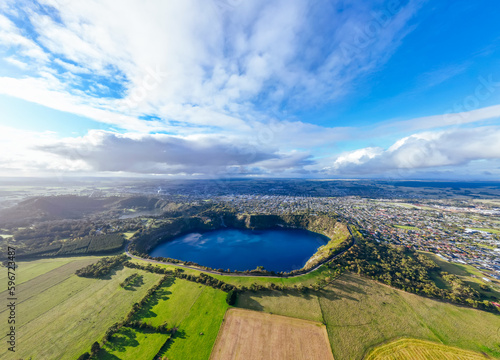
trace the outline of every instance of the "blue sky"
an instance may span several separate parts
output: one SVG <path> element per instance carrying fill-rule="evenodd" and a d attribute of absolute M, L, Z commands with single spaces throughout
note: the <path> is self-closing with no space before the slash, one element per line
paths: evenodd
<path fill-rule="evenodd" d="M 170 178 L 267 177 L 500 180 L 500 30 L 497 25 L 500 5 L 492 1 L 323 1 L 197 0 L 179 2 L 98 0 L 79 3 L 66 0 L 20 1 L 6 0 L 0 6 L 0 176 L 158 176 Z"/>

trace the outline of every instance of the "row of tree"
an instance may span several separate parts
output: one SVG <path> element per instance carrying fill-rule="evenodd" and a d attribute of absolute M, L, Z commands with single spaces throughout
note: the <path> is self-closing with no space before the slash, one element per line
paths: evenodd
<path fill-rule="evenodd" d="M 176 267 L 175 271 L 169 270 L 166 268 L 158 266 L 154 266 L 150 263 L 147 265 L 141 265 L 137 263 L 127 261 L 122 264 L 126 267 L 135 269 L 139 269 L 150 272 L 160 274 L 164 274 L 173 276 L 190 281 L 199 283 L 218 289 L 228 292 L 231 290 L 236 289 L 236 287 L 221 280 L 215 278 L 209 275 L 204 273 L 200 273 L 199 275 L 185 274 L 182 269 Z"/>
<path fill-rule="evenodd" d="M 126 255 L 123 254 L 112 257 L 105 257 L 101 259 L 97 262 L 89 265 L 77 270 L 75 273 L 77 276 L 84 277 L 97 278 L 102 277 L 107 275 L 114 269 L 121 265 L 130 258 Z"/>
<path fill-rule="evenodd" d="M 132 320 L 135 315 L 147 302 L 151 300 L 155 293 L 167 280 L 171 280 L 173 276 L 165 275 L 160 280 L 160 281 L 150 288 L 145 295 L 139 302 L 134 304 L 129 312 L 123 320 L 114 324 L 108 328 L 102 340 L 102 346 L 111 340 L 112 336 L 118 332 L 119 332 L 122 327 L 129 327 L 137 329 L 145 329 L 160 333 L 167 333 L 174 334 L 177 330 L 177 328 L 168 328 L 166 323 L 156 327 L 138 320 Z M 90 353 L 86 352 L 79 357 L 78 360 L 88 360 L 97 358 L 97 355 L 101 348 L 101 344 L 96 341 L 92 345 Z"/>

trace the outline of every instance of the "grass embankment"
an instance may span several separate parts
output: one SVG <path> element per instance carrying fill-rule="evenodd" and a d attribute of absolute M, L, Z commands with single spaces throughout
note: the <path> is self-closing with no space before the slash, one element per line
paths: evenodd
<path fill-rule="evenodd" d="M 344 274 L 323 290 L 303 295 L 296 293 L 293 297 L 275 290 L 262 293 L 245 293 L 239 296 L 238 306 L 269 312 L 274 314 L 287 315 L 293 313 L 296 318 L 310 319 L 311 312 L 317 312 L 318 304 L 328 331 L 335 360 L 360 359 L 371 349 L 382 343 L 403 337 L 423 339 L 478 352 L 484 352 L 491 356 L 500 357 L 499 341 L 496 334 L 500 324 L 500 316 L 469 308 L 461 307 L 407 293 L 352 274 Z M 303 302 L 310 302 L 306 307 Z"/>
<path fill-rule="evenodd" d="M 329 233 L 330 239 L 327 244 L 320 247 L 317 251 L 307 262 L 304 266 L 305 269 L 313 268 L 316 264 L 338 252 L 342 245 L 345 240 L 349 238 L 350 234 L 345 224 L 338 222 L 335 225 L 333 232 Z"/>
<path fill-rule="evenodd" d="M 15 358 L 54 359 L 75 359 L 90 348 L 93 342 L 101 339 L 107 329 L 114 323 L 122 319 L 130 310 L 133 304 L 141 299 L 147 291 L 161 276 L 128 268 L 116 271 L 104 279 L 80 278 L 73 274 L 76 270 L 96 261 L 96 258 L 79 258 L 69 259 L 66 264 L 53 268 L 43 265 L 48 259 L 34 261 L 30 266 L 38 275 L 18 286 L 16 295 L 18 299 L 16 325 L 17 345 Z M 140 272 L 143 283 L 132 290 L 125 290 L 118 285 L 134 272 Z M 12 358 L 5 347 L 0 347 L 0 358 L 5 359 Z M 6 308 L 0 311 L 0 317 L 7 317 Z M 0 297 L 7 298 L 7 292 L 0 293 Z M 4 344 L 7 338 L 3 336 L 0 340 Z M 23 271 L 21 266 L 18 271 L 19 276 Z M 61 259 L 52 259 L 58 264 Z M 24 266 L 29 268 L 27 262 Z"/>
<path fill-rule="evenodd" d="M 487 357 L 477 352 L 468 351 L 431 342 L 414 339 L 401 339 L 381 346 L 372 351 L 364 360 L 425 360 L 429 359 L 438 360 L 453 360 L 457 359 L 470 360 L 482 360 L 487 359 Z"/>

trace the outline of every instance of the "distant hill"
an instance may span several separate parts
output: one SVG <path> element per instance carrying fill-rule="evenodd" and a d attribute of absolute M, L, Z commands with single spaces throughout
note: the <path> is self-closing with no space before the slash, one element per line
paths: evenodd
<path fill-rule="evenodd" d="M 12 224 L 21 225 L 27 223 L 31 223 L 34 221 L 43 221 L 63 219 L 75 219 L 93 213 L 107 210 L 116 205 L 121 198 L 117 197 L 95 198 L 86 196 L 64 195 L 62 196 L 54 196 L 30 198 L 21 202 L 12 208 L 4 209 L 0 210 L 0 224 Z"/>

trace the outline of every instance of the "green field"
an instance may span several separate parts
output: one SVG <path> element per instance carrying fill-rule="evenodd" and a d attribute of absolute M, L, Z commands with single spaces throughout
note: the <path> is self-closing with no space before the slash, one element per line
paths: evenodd
<path fill-rule="evenodd" d="M 297 291 L 266 291 L 262 292 L 246 292 L 239 295 L 237 303 L 238 307 L 286 316 L 321 322 L 323 321 L 319 300 L 316 294 L 302 294 Z"/>
<path fill-rule="evenodd" d="M 457 359 L 476 360 L 488 359 L 480 353 L 468 351 L 431 342 L 414 339 L 400 339 L 381 346 L 372 351 L 364 360 L 425 360 L 429 359 L 442 360 L 453 360 Z"/>
<path fill-rule="evenodd" d="M 488 232 L 494 234 L 500 234 L 500 230 L 499 229 L 485 228 L 471 228 L 471 230 L 481 231 Z"/>
<path fill-rule="evenodd" d="M 146 330 L 141 330 L 124 327 L 119 330 L 119 332 L 113 335 L 111 339 L 100 351 L 97 358 L 100 360 L 114 360 L 118 359 L 125 360 L 153 359 L 169 337 L 169 334 L 161 334 Z"/>
<path fill-rule="evenodd" d="M 258 276 L 231 276 L 212 274 L 209 275 L 225 282 L 239 287 L 242 286 L 250 287 L 252 284 L 256 284 L 265 286 L 271 283 L 289 286 L 301 285 L 306 286 L 312 285 L 318 281 L 332 276 L 332 271 L 325 266 L 321 266 L 319 269 L 307 274 L 289 278 Z M 202 272 L 198 270 L 182 268 L 178 266 L 165 264 L 154 264 L 152 265 L 173 270 L 180 268 L 186 274 L 198 275 Z M 149 264 L 142 260 L 133 259 L 131 261 L 142 265 Z"/>
<path fill-rule="evenodd" d="M 407 293 L 352 274 L 344 274 L 319 291 L 302 294 L 297 290 L 280 291 L 268 290 L 258 292 L 246 291 L 238 297 L 238 307 L 325 323 L 335 359 L 360 359 L 378 346 L 402 338 L 418 339 L 488 354 L 493 357 L 500 357 L 500 340 L 497 335 L 500 324 L 500 316 L 464 307 L 460 307 Z M 161 276 L 136 269 L 123 268 L 102 279 L 81 278 L 74 275 L 75 270 L 96 261 L 97 257 L 62 258 L 21 263 L 17 274 L 25 281 L 17 287 L 18 307 L 19 311 L 16 320 L 18 347 L 15 358 L 52 359 L 74 359 L 89 349 L 94 341 L 99 341 L 110 326 L 123 318 Z M 175 327 L 179 330 L 166 342 L 168 335 L 123 327 L 99 353 L 99 359 L 152 359 L 157 352 L 171 360 L 208 359 L 228 306 L 225 301 L 226 292 L 197 283 L 175 278 L 166 281 L 146 304 L 136 313 L 134 320 L 142 320 L 156 327 L 167 322 L 168 327 Z M 322 267 L 313 273 L 289 279 L 275 278 L 214 276 L 228 283 L 248 286 L 252 284 L 281 283 L 291 286 L 311 284 L 331 276 L 329 268 Z M 437 258 L 445 271 L 476 281 L 478 271 L 465 265 L 449 263 Z M 118 285 L 132 273 L 139 273 L 143 281 L 139 285 L 127 290 Z M 7 358 L 7 350 L 4 346 L 0 351 L 0 358 Z M 186 269 L 186 273 L 198 274 L 197 270 Z M 6 309 L 1 309 L 0 316 L 6 317 Z M 5 290 L 0 296 L 8 297 Z M 170 268 L 175 266 L 161 265 Z"/>
<path fill-rule="evenodd" d="M 402 229 L 405 230 L 415 230 L 417 231 L 422 229 L 417 228 L 417 227 L 401 225 L 392 225 L 396 228 Z"/>
<path fill-rule="evenodd" d="M 89 351 L 92 343 L 101 339 L 107 329 L 114 323 L 122 319 L 130 310 L 133 304 L 141 299 L 149 288 L 160 279 L 159 275 L 139 271 L 143 278 L 143 284 L 133 290 L 124 290 L 118 284 L 137 270 L 127 268 L 117 271 L 104 280 L 77 277 L 74 273 L 77 269 L 96 261 L 96 258 L 80 258 L 72 258 L 65 264 L 43 273 L 39 266 L 38 275 L 17 287 L 17 313 L 16 320 L 17 344 L 16 359 L 33 357 L 33 359 L 75 359 L 85 351 Z M 6 347 L 0 347 L 0 358 L 9 359 Z M 6 307 L 0 311 L 0 316 L 6 318 Z M 0 295 L 4 300 L 8 294 L 4 291 Z M 6 339 L 5 335 L 0 340 L 4 343 Z"/>
<path fill-rule="evenodd" d="M 434 261 L 441 269 L 443 271 L 456 275 L 486 298 L 500 299 L 500 282 L 490 277 L 490 282 L 483 281 L 483 277 L 488 277 L 488 276 L 472 266 L 465 264 L 453 263 L 449 262 L 434 254 L 429 252 L 420 252 Z M 479 287 L 483 284 L 488 285 L 492 288 L 492 291 L 486 292 Z M 438 285 L 442 283 L 447 286 L 442 278 L 439 277 L 435 279 Z"/>
<path fill-rule="evenodd" d="M 199 360 L 208 359 L 227 308 L 225 292 L 197 283 L 177 278 L 165 282 L 150 300 L 136 313 L 134 320 L 140 320 L 155 326 L 167 323 L 169 328 L 174 327 L 178 328 L 177 332 L 162 350 L 162 355 L 171 360 L 195 359 Z"/>
<path fill-rule="evenodd" d="M 127 232 L 123 233 L 123 234 L 128 241 L 135 233 L 136 232 L 134 232 Z"/>
<path fill-rule="evenodd" d="M 317 297 L 307 294 L 303 299 L 312 303 L 308 306 L 314 308 L 319 299 L 320 308 L 327 328 L 335 360 L 361 359 L 368 351 L 382 343 L 403 337 L 423 339 L 469 350 L 483 352 L 496 357 L 500 356 L 500 341 L 496 335 L 500 325 L 500 316 L 494 314 L 437 301 L 404 292 L 352 274 L 344 274 L 323 290 L 316 293 Z M 272 295 L 250 296 L 251 300 L 250 306 L 244 296 L 238 303 L 239 306 L 257 309 L 278 314 L 282 314 L 284 309 L 294 309 L 296 317 L 308 319 L 308 311 L 303 311 L 304 305 L 293 297 L 288 296 L 278 297 L 279 291 Z"/>
<path fill-rule="evenodd" d="M 16 284 L 19 285 L 38 276 L 64 265 L 74 260 L 74 258 L 59 258 L 55 259 L 44 259 L 28 262 L 15 262 L 18 267 L 16 270 Z M 5 291 L 7 288 L 7 277 L 8 273 L 7 270 L 0 272 L 0 291 Z"/>
<path fill-rule="evenodd" d="M 185 280 L 179 279 L 170 279 L 166 281 L 154 295 L 152 299 L 145 304 L 135 315 L 133 320 L 141 320 L 154 326 L 159 326 L 166 322 L 169 327 L 179 326 L 183 320 L 187 317 L 192 306 L 199 297 L 205 286 Z"/>
<path fill-rule="evenodd" d="M 222 291 L 207 286 L 203 286 L 203 290 L 194 303 L 189 309 L 187 316 L 181 321 L 178 332 L 172 338 L 168 343 L 167 347 L 162 351 L 162 355 L 167 356 L 169 360 L 180 360 L 193 359 L 200 360 L 209 359 L 211 351 L 215 343 L 216 338 L 228 306 L 225 301 L 226 293 Z M 187 308 L 188 304 L 184 307 Z"/>

